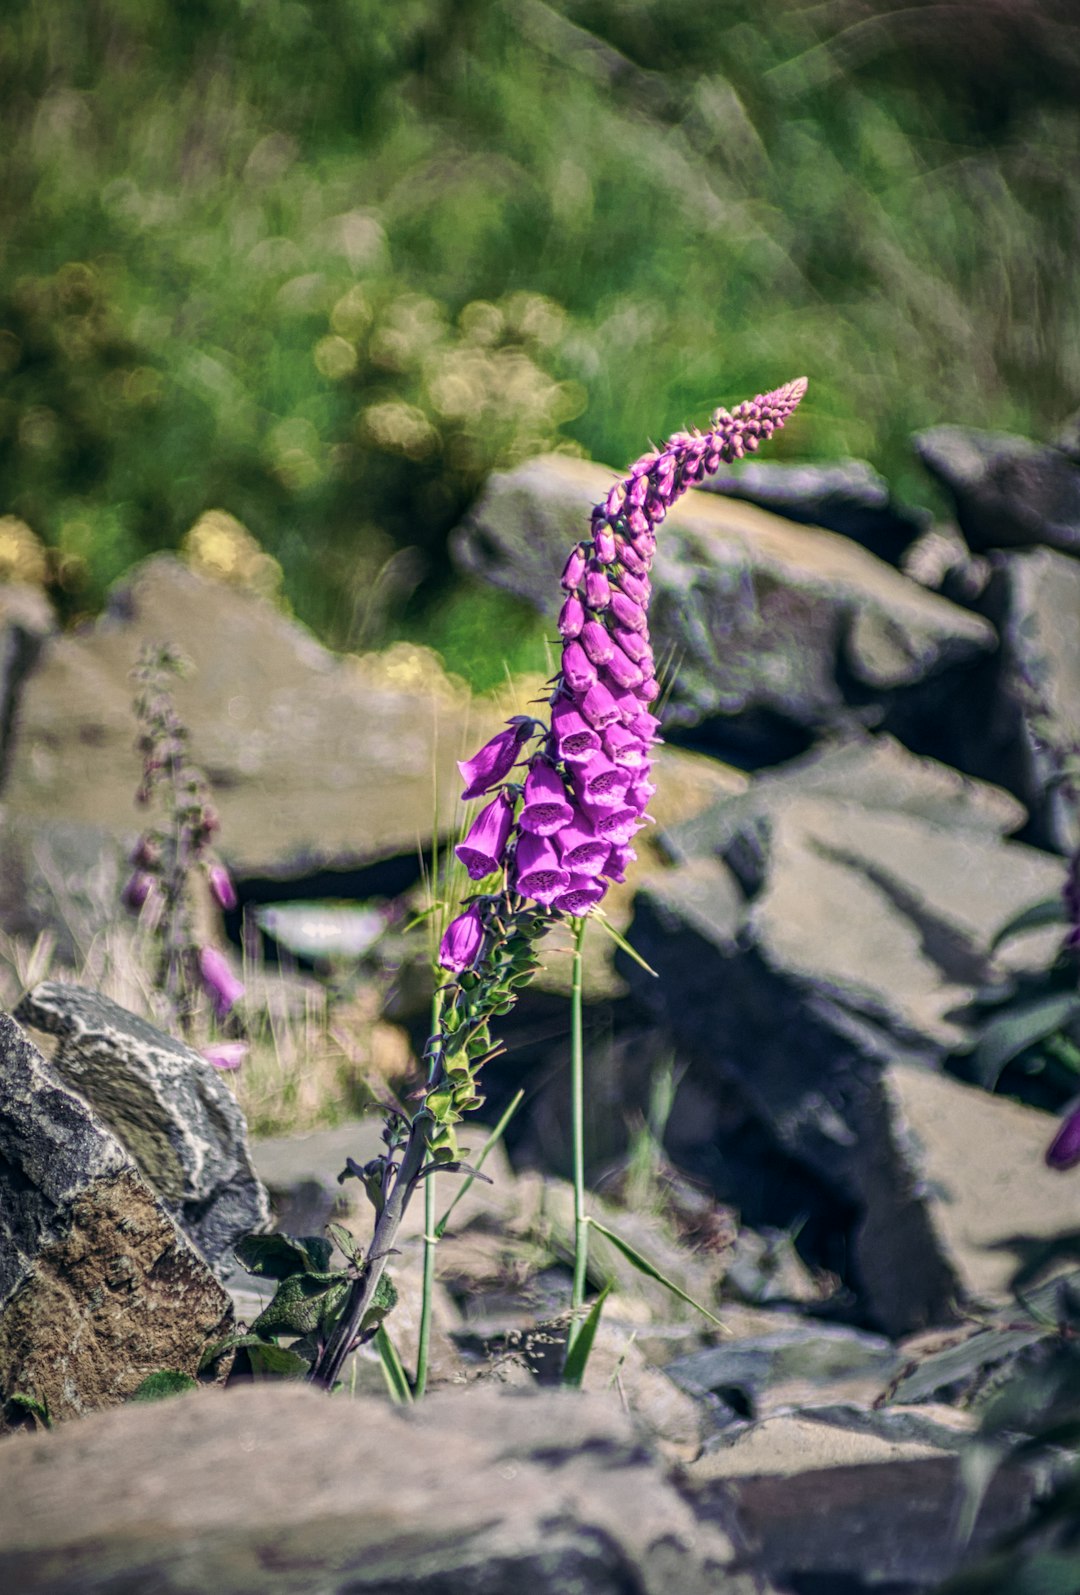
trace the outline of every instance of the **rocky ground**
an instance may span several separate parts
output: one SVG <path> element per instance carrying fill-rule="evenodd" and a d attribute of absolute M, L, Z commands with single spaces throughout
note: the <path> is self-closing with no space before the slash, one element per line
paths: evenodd
<path fill-rule="evenodd" d="M 277 1066 L 305 1071 L 299 1024 L 317 995 L 355 1105 L 373 1090 L 407 1089 L 430 1001 L 425 948 L 404 932 L 419 886 L 416 852 L 453 827 L 454 761 L 503 710 L 476 703 L 421 653 L 337 659 L 265 602 L 159 556 L 136 569 L 96 624 L 61 636 L 37 593 L 2 594 L 0 922 L 22 988 L 0 1027 L 0 1387 L 9 1428 L 30 1424 L 27 1395 L 65 1424 L 0 1442 L 0 1572 L 22 1590 L 714 1591 L 916 1595 L 1020 1521 L 1048 1480 L 1035 1462 L 998 1471 L 961 1546 L 969 1442 L 989 1393 L 1051 1351 L 1058 1285 L 1018 1307 L 1009 1280 L 1038 1244 L 1076 1225 L 1076 1178 L 1043 1164 L 1067 1091 L 1053 1071 L 1005 1074 L 1006 1094 L 990 1094 L 973 1066 L 986 1000 L 1024 991 L 1055 956 L 1060 925 L 997 941 L 1007 920 L 1061 891 L 1076 833 L 1068 764 L 1080 736 L 1080 475 L 1069 435 L 1053 448 L 942 427 L 918 439 L 919 454 L 956 503 L 956 524 L 931 527 L 857 461 L 822 470 L 758 465 L 694 493 L 668 517 L 655 571 L 654 626 L 670 684 L 652 832 L 610 915 L 655 974 L 594 935 L 588 963 L 589 1155 L 593 1213 L 724 1325 L 721 1329 L 594 1236 L 590 1283 L 611 1288 L 582 1394 L 556 1388 L 570 1295 L 565 960 L 559 953 L 505 1024 L 506 1053 L 487 1069 L 489 1126 L 520 1088 L 526 1096 L 440 1244 L 432 1396 L 414 1411 L 390 1407 L 374 1352 L 359 1352 L 336 1399 L 280 1386 L 199 1390 L 167 1407 L 123 1403 L 155 1367 L 195 1370 L 205 1341 L 266 1299 L 232 1261 L 233 1244 L 252 1228 L 316 1234 L 331 1218 L 366 1233 L 363 1192 L 336 1174 L 376 1152 L 380 1122 L 327 1099 L 312 1107 L 310 1132 L 248 1137 L 229 1084 L 201 1056 L 157 1031 L 138 992 L 77 990 L 103 937 L 122 936 L 119 891 L 136 827 L 129 670 L 143 640 L 172 640 L 196 665 L 177 697 L 222 813 L 222 844 L 242 901 L 214 934 L 294 951 L 290 968 L 253 973 L 250 1017 L 292 1037 Z M 455 542 L 462 566 L 549 610 L 563 554 L 611 477 L 601 466 L 548 458 L 493 480 Z M 401 1299 L 390 1324 L 406 1367 L 415 1360 L 422 1216 L 412 1213 L 393 1270 Z M 238 1088 L 259 1118 L 253 1075 Z"/>

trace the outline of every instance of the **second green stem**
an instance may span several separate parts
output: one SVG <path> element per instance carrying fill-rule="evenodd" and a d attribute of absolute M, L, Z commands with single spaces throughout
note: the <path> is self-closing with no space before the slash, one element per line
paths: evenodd
<path fill-rule="evenodd" d="M 571 1349 L 580 1331 L 587 1281 L 588 1247 L 588 1220 L 585 1210 L 584 1148 L 583 975 L 583 948 L 587 919 L 583 917 L 575 922 L 571 993 L 571 1104 L 574 1201 L 574 1269 L 571 1307 L 572 1311 L 567 1341 L 567 1352 Z"/>

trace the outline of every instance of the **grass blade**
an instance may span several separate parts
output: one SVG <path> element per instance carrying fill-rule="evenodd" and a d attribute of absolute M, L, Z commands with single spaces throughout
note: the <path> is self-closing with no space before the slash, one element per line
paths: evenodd
<path fill-rule="evenodd" d="M 602 912 L 594 910 L 590 917 L 614 942 L 625 953 L 647 973 L 655 978 L 659 978 L 658 974 L 614 927 Z"/>
<path fill-rule="evenodd" d="M 718 1327 L 726 1332 L 726 1328 L 714 1314 L 675 1284 L 631 1245 L 591 1216 L 588 1223 L 621 1252 L 636 1270 L 665 1288 L 673 1295 L 691 1306 Z"/>
<path fill-rule="evenodd" d="M 375 1336 L 375 1343 L 383 1373 L 391 1399 L 397 1405 L 410 1405 L 413 1399 L 412 1389 L 396 1348 L 384 1326 L 380 1324 Z"/>
<path fill-rule="evenodd" d="M 562 1385 L 572 1388 L 580 1388 L 582 1383 L 599 1324 L 604 1304 L 611 1289 L 610 1281 L 598 1295 L 585 1319 L 581 1323 L 577 1336 L 568 1345 L 562 1375 Z"/>

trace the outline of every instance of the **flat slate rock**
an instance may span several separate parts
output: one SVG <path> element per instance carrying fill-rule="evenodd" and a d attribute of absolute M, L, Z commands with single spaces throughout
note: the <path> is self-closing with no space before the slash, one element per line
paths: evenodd
<path fill-rule="evenodd" d="M 192 755 L 209 776 L 221 818 L 220 847 L 237 873 L 290 879 L 322 868 L 353 869 L 388 857 L 415 856 L 417 839 L 430 837 L 434 824 L 453 825 L 459 782 L 454 760 L 467 754 L 469 699 L 428 661 L 388 655 L 374 662 L 335 656 L 263 598 L 190 571 L 172 555 L 157 555 L 134 567 L 113 590 L 102 616 L 83 630 L 49 639 L 19 696 L 5 801 L 9 814 L 101 825 L 121 836 L 134 836 L 139 824 L 132 798 L 139 780 L 131 673 L 144 643 L 171 642 L 195 667 L 174 691 L 177 708 L 190 732 Z M 471 733 L 482 742 L 484 726 Z"/>
<path fill-rule="evenodd" d="M 199 1253 L 173 1221 L 125 1149 L 84 1100 L 43 1058 L 11 1017 L 0 1012 L 0 1402 L 17 1394 L 34 1398 L 57 1420 L 125 1401 L 148 1374 L 165 1367 L 195 1374 L 206 1343 L 226 1334 L 232 1317 L 229 1299 Z"/>
<path fill-rule="evenodd" d="M 199 1053 L 97 992 L 46 980 L 25 995 L 14 1012 L 17 1020 L 59 1039 L 51 1064 L 69 1085 L 86 1097 L 99 1117 L 124 1146 L 165 1207 L 213 1267 L 224 1273 L 231 1265 L 231 1250 L 244 1235 L 268 1228 L 269 1206 L 266 1193 L 252 1165 L 243 1115 L 234 1095 L 216 1070 Z"/>
<path fill-rule="evenodd" d="M 332 1400 L 306 1387 L 279 1384 L 194 1394 L 161 1407 L 135 1406 L 50 1434 L 0 1444 L 0 1584 L 23 1595 L 114 1595 L 141 1588 L 159 1595 L 403 1595 L 449 1595 L 453 1592 L 601 1595 L 768 1595 L 769 1585 L 735 1568 L 736 1552 L 721 1527 L 700 1519 L 655 1466 L 612 1392 L 501 1392 L 489 1387 L 435 1394 L 408 1410 L 371 1398 Z"/>

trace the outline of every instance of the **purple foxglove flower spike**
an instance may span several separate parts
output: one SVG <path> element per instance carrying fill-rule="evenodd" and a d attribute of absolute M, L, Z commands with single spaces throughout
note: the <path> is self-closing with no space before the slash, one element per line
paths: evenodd
<path fill-rule="evenodd" d="M 551 839 L 523 832 L 519 837 L 516 850 L 515 889 L 523 896 L 548 907 L 569 884 L 569 873 L 562 865 L 557 851 Z"/>
<path fill-rule="evenodd" d="M 612 809 L 625 807 L 624 795 L 630 782 L 630 772 L 617 766 L 601 752 L 593 755 L 588 762 L 575 768 L 573 777 L 576 788 L 583 803 L 600 808 Z"/>
<path fill-rule="evenodd" d="M 156 889 L 154 878 L 145 870 L 137 869 L 128 880 L 121 892 L 121 903 L 133 913 L 139 912 Z M 599 737 L 596 744 L 599 746 Z"/>
<path fill-rule="evenodd" d="M 514 716 L 508 723 L 508 729 L 498 734 L 470 759 L 458 762 L 458 767 L 466 786 L 461 795 L 463 801 L 468 801 L 485 793 L 507 775 L 517 761 L 522 747 L 532 734 L 535 723 L 530 716 Z"/>
<path fill-rule="evenodd" d="M 473 966 L 480 951 L 484 937 L 484 928 L 479 906 L 473 904 L 449 924 L 441 942 L 439 952 L 439 965 L 457 976 Z"/>
<path fill-rule="evenodd" d="M 532 766 L 525 785 L 523 806 L 517 819 L 521 831 L 545 837 L 554 835 L 572 819 L 573 811 L 567 796 L 562 778 L 553 766 L 545 760 L 539 758 Z"/>
<path fill-rule="evenodd" d="M 198 956 L 200 976 L 219 1020 L 224 1020 L 235 1004 L 244 997 L 244 986 L 235 975 L 225 955 L 212 945 L 201 949 Z"/>
<path fill-rule="evenodd" d="M 476 816 L 465 839 L 455 847 L 455 853 L 466 869 L 471 879 L 478 882 L 502 866 L 513 819 L 514 802 L 504 790 Z"/>

